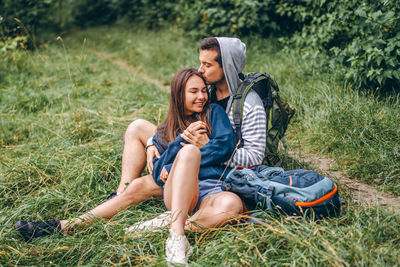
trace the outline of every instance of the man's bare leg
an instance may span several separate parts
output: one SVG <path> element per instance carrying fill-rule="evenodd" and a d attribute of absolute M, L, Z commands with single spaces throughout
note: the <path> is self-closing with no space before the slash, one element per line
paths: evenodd
<path fill-rule="evenodd" d="M 138 204 L 153 197 L 162 198 L 162 188 L 155 183 L 151 175 L 147 175 L 142 177 L 135 179 L 130 183 L 124 192 L 109 200 L 101 204 L 90 211 L 84 214 L 77 218 L 69 220 L 61 220 L 60 222 L 62 230 L 71 228 L 75 226 L 88 224 L 97 218 L 103 218 L 108 219 L 112 217 L 116 214 L 130 206 Z"/>
<path fill-rule="evenodd" d="M 222 226 L 227 223 L 231 220 L 237 217 L 243 212 L 243 203 L 239 196 L 231 192 L 218 192 L 220 193 L 213 194 L 206 197 L 201 203 L 198 211 L 186 221 L 185 230 L 198 231 L 202 231 L 207 228 L 218 227 Z"/>
<path fill-rule="evenodd" d="M 122 193 L 126 188 L 126 184 L 131 183 L 133 179 L 134 179 L 140 176 L 146 164 L 146 158 L 145 147 L 148 139 L 154 135 L 156 130 L 156 126 L 148 121 L 141 119 L 136 120 L 129 125 L 125 133 L 124 142 L 124 146 L 122 158 L 121 180 L 117 190 L 118 193 Z"/>

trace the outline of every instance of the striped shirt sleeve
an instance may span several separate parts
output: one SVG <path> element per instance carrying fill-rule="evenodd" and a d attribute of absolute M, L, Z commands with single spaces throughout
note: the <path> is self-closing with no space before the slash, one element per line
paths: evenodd
<path fill-rule="evenodd" d="M 242 125 L 242 137 L 244 142 L 243 147 L 237 149 L 230 163 L 229 162 L 229 167 L 234 168 L 238 166 L 249 167 L 254 165 L 261 164 L 264 157 L 265 150 L 266 144 L 266 115 L 264 107 L 262 105 L 261 98 L 258 103 L 252 104 L 246 99 L 244 106 L 243 118 Z M 229 118 L 235 130 L 233 119 L 232 108 L 229 113 Z"/>

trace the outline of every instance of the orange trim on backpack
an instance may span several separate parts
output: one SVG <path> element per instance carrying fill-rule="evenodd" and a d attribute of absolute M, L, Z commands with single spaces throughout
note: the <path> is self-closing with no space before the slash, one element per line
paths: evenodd
<path fill-rule="evenodd" d="M 243 166 L 238 166 L 234 169 L 238 170 L 245 169 L 245 167 Z M 247 167 L 247 169 L 251 169 L 258 166 L 261 166 L 261 164 L 256 164 L 258 165 L 252 165 L 254 166 Z"/>
<path fill-rule="evenodd" d="M 290 187 L 292 187 L 293 181 L 292 182 L 292 177 L 293 176 L 289 175 L 290 183 Z"/>
<path fill-rule="evenodd" d="M 338 189 L 336 184 L 335 183 L 335 188 L 330 192 L 324 196 L 318 199 L 311 202 L 300 202 L 296 201 L 295 204 L 295 205 L 303 207 L 308 207 L 320 204 L 321 203 L 332 197 L 337 191 Z"/>
<path fill-rule="evenodd" d="M 248 169 L 251 169 L 258 166 L 261 166 L 261 164 L 258 164 L 248 167 Z"/>

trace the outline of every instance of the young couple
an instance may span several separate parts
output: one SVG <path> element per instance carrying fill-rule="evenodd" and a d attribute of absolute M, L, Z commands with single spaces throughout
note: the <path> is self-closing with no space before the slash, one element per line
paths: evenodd
<path fill-rule="evenodd" d="M 199 231 L 204 228 L 221 226 L 244 211 L 241 199 L 233 193 L 221 191 L 218 181 L 227 172 L 226 167 L 261 165 L 265 149 L 266 117 L 262 102 L 256 93 L 250 92 L 245 99 L 242 129 L 243 146 L 235 149 L 236 141 L 231 105 L 234 93 L 240 82 L 239 74 L 245 66 L 246 54 L 246 47 L 239 39 L 222 37 L 205 38 L 199 45 L 199 57 L 201 65 L 198 70 L 190 69 L 180 70 L 174 77 L 171 84 L 170 104 L 166 119 L 157 127 L 146 120 L 137 120 L 130 124 L 126 132 L 122 161 L 122 172 L 120 185 L 107 201 L 75 219 L 40 222 L 18 221 L 16 226 L 24 237 L 31 238 L 66 231 L 78 225 L 88 224 L 96 218 L 110 218 L 122 210 L 153 197 L 162 197 L 172 217 L 169 221 L 170 235 L 166 243 L 166 257 L 168 262 L 187 264 L 190 251 L 190 246 L 184 234 L 185 230 Z M 147 162 L 150 175 L 139 177 Z M 206 84 L 210 85 L 211 91 L 207 90 Z"/>

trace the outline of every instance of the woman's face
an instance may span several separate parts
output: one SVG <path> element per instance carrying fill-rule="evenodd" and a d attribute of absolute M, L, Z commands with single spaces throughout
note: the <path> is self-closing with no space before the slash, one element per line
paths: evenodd
<path fill-rule="evenodd" d="M 191 115 L 196 112 L 198 113 L 201 112 L 208 99 L 207 88 L 204 82 L 201 78 L 196 75 L 192 75 L 188 80 L 185 87 L 184 96 L 184 111 L 185 115 Z"/>

